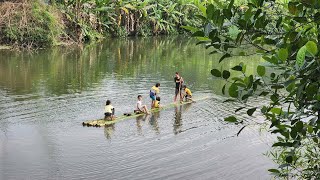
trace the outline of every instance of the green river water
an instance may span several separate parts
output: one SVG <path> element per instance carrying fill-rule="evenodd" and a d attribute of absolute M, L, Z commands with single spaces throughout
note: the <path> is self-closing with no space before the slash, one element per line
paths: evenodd
<path fill-rule="evenodd" d="M 211 76 L 210 69 L 215 68 L 229 69 L 241 62 L 247 63 L 247 73 L 254 73 L 260 57 L 240 57 L 226 60 L 219 65 L 218 61 L 221 55 L 209 55 L 210 50 L 195 45 L 196 41 L 188 37 L 173 37 L 111 39 L 82 47 L 59 47 L 33 52 L 19 52 L 0 50 L 0 179 L 161 179 L 271 179 L 267 169 L 275 166 L 264 154 L 271 146 L 272 139 L 264 133 L 260 133 L 258 127 L 248 127 L 238 137 L 234 136 L 242 126 L 226 124 L 222 119 L 231 114 L 237 105 L 230 103 L 222 103 L 224 98 L 221 92 L 224 82 Z M 176 71 L 180 72 L 186 83 L 194 94 L 194 98 L 208 96 L 212 98 L 190 104 L 171 108 L 150 115 L 126 120 L 104 128 L 82 127 L 81 122 L 102 118 L 106 99 L 111 99 L 117 115 L 132 111 L 138 94 L 142 94 L 144 103 L 150 107 L 149 89 L 157 82 L 161 83 L 160 92 L 162 105 L 173 103 L 174 87 L 173 77 Z M 248 118 L 243 114 L 239 113 L 240 118 Z M 257 99 L 250 103 L 260 103 Z"/>

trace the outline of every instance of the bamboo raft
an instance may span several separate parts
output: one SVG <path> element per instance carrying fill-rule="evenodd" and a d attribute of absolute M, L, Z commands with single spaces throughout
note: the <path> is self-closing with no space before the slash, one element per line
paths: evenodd
<path fill-rule="evenodd" d="M 82 125 L 90 127 L 90 126 L 97 127 L 101 127 L 119 122 L 124 120 L 128 120 L 133 118 L 145 115 L 144 113 L 140 113 L 136 114 L 137 113 L 133 113 L 130 115 L 123 115 L 118 117 L 113 120 L 97 119 L 99 120 L 91 120 L 82 122 Z M 181 103 L 174 103 L 168 104 L 160 108 L 155 108 L 150 110 L 151 113 L 156 112 L 174 107 L 192 103 L 198 101 L 199 101 L 211 98 L 207 96 L 207 97 L 198 98 L 198 99 L 191 101 L 184 101 Z M 127 112 L 126 114 L 128 114 Z"/>

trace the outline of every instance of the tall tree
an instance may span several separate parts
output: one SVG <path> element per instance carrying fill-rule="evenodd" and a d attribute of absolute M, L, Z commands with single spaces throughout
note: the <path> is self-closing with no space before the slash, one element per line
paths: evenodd
<path fill-rule="evenodd" d="M 211 53 L 223 53 L 219 62 L 227 60 L 232 56 L 248 56 L 252 54 L 260 54 L 269 65 L 261 65 L 257 67 L 257 75 L 245 73 L 245 64 L 242 63 L 232 68 L 221 71 L 220 68 L 212 69 L 211 74 L 216 77 L 225 79 L 226 84 L 222 89 L 223 94 L 227 91 L 231 99 L 227 101 L 236 101 L 240 103 L 245 103 L 251 99 L 265 96 L 268 102 L 260 106 L 252 107 L 245 105 L 243 109 L 250 117 L 255 113 L 263 114 L 272 134 L 276 134 L 277 138 L 273 145 L 274 150 L 272 154 L 280 167 L 268 170 L 276 176 L 315 179 L 320 179 L 320 58 L 318 48 L 320 37 L 319 31 L 320 23 L 320 1 L 314 0 L 292 0 L 288 1 L 272 0 L 249 0 L 240 4 L 232 0 L 228 2 L 215 1 L 215 3 L 206 5 L 202 9 L 202 14 L 198 16 L 203 22 L 201 27 L 183 27 L 189 30 L 200 40 L 199 44 L 205 44 L 207 48 L 213 49 Z M 224 121 L 235 123 L 241 123 L 245 126 L 251 123 L 250 120 L 240 121 L 234 116 L 229 116 Z M 240 76 L 234 76 L 230 75 L 233 70 L 242 72 Z M 245 47 L 246 51 L 235 51 L 239 47 Z M 250 49 L 254 49 L 251 53 Z"/>

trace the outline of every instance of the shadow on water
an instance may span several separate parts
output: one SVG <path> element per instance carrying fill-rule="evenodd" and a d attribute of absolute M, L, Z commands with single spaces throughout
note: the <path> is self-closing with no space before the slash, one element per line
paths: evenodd
<path fill-rule="evenodd" d="M 179 105 L 175 105 L 174 110 L 175 108 L 175 113 L 173 127 L 173 131 L 176 136 L 178 134 L 184 131 L 180 130 L 182 129 L 183 122 L 182 121 L 183 117 L 182 119 L 182 114 L 188 112 L 192 105 L 190 102 L 189 104 Z"/>

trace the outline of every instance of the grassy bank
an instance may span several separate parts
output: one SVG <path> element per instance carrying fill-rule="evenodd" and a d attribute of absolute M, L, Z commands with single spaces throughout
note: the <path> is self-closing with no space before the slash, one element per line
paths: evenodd
<path fill-rule="evenodd" d="M 183 25 L 193 25 L 199 22 L 194 16 L 198 9 L 198 5 L 201 5 L 201 1 L 191 0 L 170 1 L 166 0 L 157 1 L 153 0 L 145 1 L 123 1 L 118 0 L 114 1 L 108 0 L 79 0 L 51 1 L 47 2 L 36 0 L 30 0 L 28 1 L 6 1 L 0 3 L 0 44 L 14 47 L 31 48 L 39 48 L 58 45 L 79 44 L 89 41 L 93 41 L 108 36 L 122 37 L 131 36 L 147 36 L 167 34 L 178 34 L 183 32 L 179 27 Z"/>

